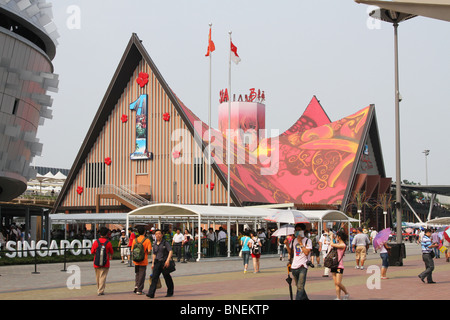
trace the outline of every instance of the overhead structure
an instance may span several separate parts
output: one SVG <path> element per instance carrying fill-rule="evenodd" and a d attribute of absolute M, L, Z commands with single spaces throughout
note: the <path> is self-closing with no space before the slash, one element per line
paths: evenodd
<path fill-rule="evenodd" d="M 365 4 L 377 6 L 386 9 L 410 14 L 420 16 L 446 21 L 450 21 L 450 0 L 431 0 L 427 1 L 419 0 L 399 0 L 391 1 L 369 0 L 355 0 L 355 2 Z"/>
<path fill-rule="evenodd" d="M 228 241 L 228 248 L 230 248 L 231 230 L 230 226 L 232 222 L 237 223 L 254 223 L 255 226 L 277 210 L 260 207 L 238 207 L 218 206 L 196 205 L 181 205 L 164 203 L 166 204 L 154 204 L 139 208 L 128 213 L 127 216 L 127 229 L 130 222 L 130 218 L 137 217 L 142 220 L 146 215 L 149 220 L 158 220 L 158 224 L 161 225 L 161 219 L 170 217 L 172 220 L 193 219 L 189 221 L 197 221 L 198 234 L 201 233 L 201 225 L 205 220 L 217 222 L 227 223 Z M 337 210 L 290 210 L 294 211 L 298 211 L 305 215 L 310 222 L 319 222 L 319 226 L 324 222 L 343 222 L 350 223 L 359 221 L 349 217 L 344 213 Z M 198 255 L 197 262 L 201 257 L 201 236 L 198 239 Z"/>

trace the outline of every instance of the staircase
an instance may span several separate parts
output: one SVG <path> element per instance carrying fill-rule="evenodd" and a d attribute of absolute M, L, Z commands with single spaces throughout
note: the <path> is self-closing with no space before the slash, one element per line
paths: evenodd
<path fill-rule="evenodd" d="M 127 187 L 123 186 L 107 185 L 102 185 L 99 189 L 99 193 L 97 194 L 96 205 L 96 211 L 100 213 L 100 200 L 103 198 L 110 199 L 114 199 L 118 201 L 122 204 L 133 210 L 153 203 L 132 191 Z"/>

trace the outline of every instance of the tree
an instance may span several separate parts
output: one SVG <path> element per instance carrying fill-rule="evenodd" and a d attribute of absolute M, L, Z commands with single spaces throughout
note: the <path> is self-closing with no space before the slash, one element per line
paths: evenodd
<path fill-rule="evenodd" d="M 388 192 L 390 193 L 386 193 L 380 194 L 377 200 L 376 204 L 374 208 L 380 208 L 383 210 L 384 220 L 384 228 L 386 228 L 386 217 L 389 209 L 391 209 L 395 201 L 392 198 L 392 193 Z"/>
<path fill-rule="evenodd" d="M 361 215 L 363 207 L 366 207 L 371 208 L 372 206 L 369 202 L 369 197 L 366 196 L 366 192 L 365 191 L 363 192 L 357 192 L 353 195 L 352 199 L 347 206 L 347 207 L 352 206 L 356 206 L 357 212 L 359 216 L 358 218 L 359 220 L 359 228 L 361 225 Z"/>

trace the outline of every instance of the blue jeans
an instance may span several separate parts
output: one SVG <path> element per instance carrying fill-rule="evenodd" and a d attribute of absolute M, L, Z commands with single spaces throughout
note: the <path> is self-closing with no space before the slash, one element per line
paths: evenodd
<path fill-rule="evenodd" d="M 243 261 L 244 267 L 246 264 L 247 266 L 249 262 L 250 252 L 251 251 L 242 251 Z"/>
<path fill-rule="evenodd" d="M 382 260 L 382 267 L 387 268 L 389 267 L 389 254 L 387 253 L 381 253 L 380 256 Z"/>
<path fill-rule="evenodd" d="M 307 268 L 306 268 L 302 266 L 303 267 L 301 267 L 297 269 L 292 269 L 292 274 L 297 284 L 297 289 L 296 300 L 309 300 L 309 299 L 306 293 L 305 288 L 307 273 Z"/>

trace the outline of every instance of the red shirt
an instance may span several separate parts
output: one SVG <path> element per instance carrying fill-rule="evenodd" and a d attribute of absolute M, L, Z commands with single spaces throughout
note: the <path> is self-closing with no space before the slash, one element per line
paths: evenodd
<path fill-rule="evenodd" d="M 105 266 L 102 267 L 109 268 L 110 266 L 110 255 L 112 256 L 114 252 L 113 249 L 111 242 L 109 241 L 107 245 L 106 246 L 107 258 L 107 262 Z M 100 237 L 97 242 L 97 240 L 93 242 L 93 244 L 91 248 L 91 254 L 95 254 L 96 251 L 99 245 L 98 246 L 98 242 L 99 240 L 101 244 L 104 244 L 108 239 Z M 94 263 L 94 268 L 99 268 L 99 266 L 96 266 Z M 95 261 L 95 256 L 94 259 Z"/>

